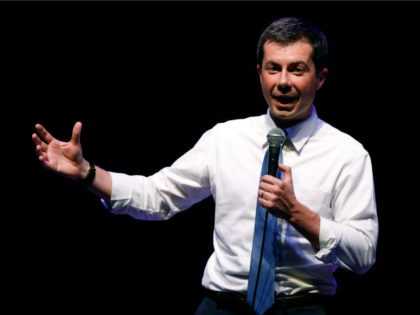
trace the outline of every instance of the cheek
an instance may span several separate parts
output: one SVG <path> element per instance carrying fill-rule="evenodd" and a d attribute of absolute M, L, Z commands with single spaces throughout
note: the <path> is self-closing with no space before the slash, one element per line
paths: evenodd
<path fill-rule="evenodd" d="M 310 96 L 316 93 L 317 89 L 317 85 L 315 82 L 309 81 L 299 81 L 301 82 L 296 82 L 295 86 L 297 90 L 298 90 L 303 94 Z"/>
<path fill-rule="evenodd" d="M 264 90 L 271 90 L 276 84 L 274 79 L 267 77 L 261 77 L 260 80 L 261 85 Z"/>

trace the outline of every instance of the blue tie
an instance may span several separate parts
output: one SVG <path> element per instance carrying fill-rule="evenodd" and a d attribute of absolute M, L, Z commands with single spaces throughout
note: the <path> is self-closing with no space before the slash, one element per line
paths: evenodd
<path fill-rule="evenodd" d="M 247 294 L 247 303 L 254 309 L 257 314 L 261 315 L 274 304 L 274 270 L 275 234 L 277 223 L 276 218 L 272 215 L 262 206 L 257 202 L 256 216 L 252 251 Z M 261 177 L 267 173 L 268 163 L 268 149 L 265 155 L 261 173 Z M 277 170 L 276 177 L 281 178 L 281 171 Z M 279 162 L 282 163 L 282 154 L 280 149 Z"/>

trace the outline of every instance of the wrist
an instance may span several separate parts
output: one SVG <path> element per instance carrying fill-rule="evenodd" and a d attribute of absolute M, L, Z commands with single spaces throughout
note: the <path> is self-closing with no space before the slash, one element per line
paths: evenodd
<path fill-rule="evenodd" d="M 96 168 L 93 162 L 88 162 L 89 166 L 89 167 L 86 172 L 82 172 L 86 174 L 84 177 L 83 174 L 80 181 L 83 185 L 87 186 L 90 186 L 93 182 L 95 178 L 96 174 Z"/>

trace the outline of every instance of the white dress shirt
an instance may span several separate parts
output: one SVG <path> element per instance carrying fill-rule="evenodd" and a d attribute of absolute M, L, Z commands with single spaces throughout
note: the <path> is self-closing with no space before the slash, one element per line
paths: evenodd
<path fill-rule="evenodd" d="M 215 202 L 215 223 L 213 237 L 214 251 L 207 262 L 202 279 L 203 286 L 213 290 L 246 291 L 252 246 L 259 180 L 268 130 L 276 127 L 268 112 L 264 115 L 219 123 L 203 134 L 196 145 L 172 164 L 149 177 L 111 172 L 112 180 L 112 195 L 109 207 L 114 214 L 126 214 L 142 220 L 164 220 L 202 200 L 212 195 Z M 320 215 L 320 250 L 316 251 L 307 240 L 285 220 L 278 218 L 278 237 L 279 253 L 276 258 L 275 285 L 276 291 L 288 294 L 300 292 L 318 292 L 324 294 L 334 294 L 337 287 L 332 273 L 339 267 L 361 273 L 366 271 L 374 264 L 378 232 L 378 225 L 371 160 L 367 151 L 353 138 L 319 119 L 314 106 L 311 116 L 298 124 L 287 129 L 288 139 L 283 148 L 283 163 L 291 167 L 295 194 L 299 201 Z"/>

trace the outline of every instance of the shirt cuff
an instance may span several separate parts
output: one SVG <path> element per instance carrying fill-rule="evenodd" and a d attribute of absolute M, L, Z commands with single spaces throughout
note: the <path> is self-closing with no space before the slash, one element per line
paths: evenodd
<path fill-rule="evenodd" d="M 112 190 L 111 197 L 110 201 L 105 201 L 107 200 L 101 199 L 102 205 L 108 210 L 112 212 L 117 212 L 119 208 L 125 206 L 130 199 L 131 201 L 132 193 L 133 181 L 132 177 L 126 174 L 121 173 L 109 172 L 111 176 L 112 182 Z"/>
<path fill-rule="evenodd" d="M 342 234 L 342 231 L 337 223 L 327 219 L 321 217 L 320 226 L 320 232 L 319 239 L 320 249 L 315 255 L 317 258 L 325 263 L 336 263 L 337 259 L 336 250 L 340 242 Z"/>

